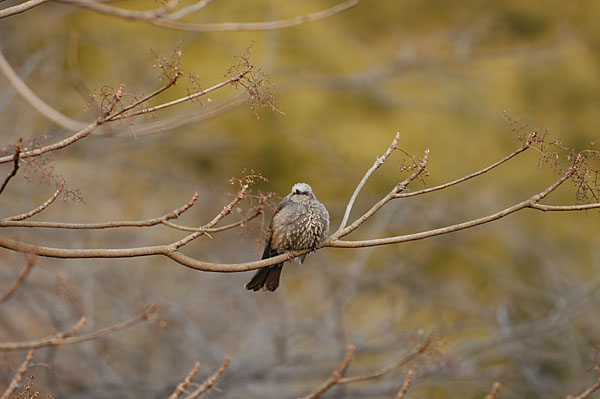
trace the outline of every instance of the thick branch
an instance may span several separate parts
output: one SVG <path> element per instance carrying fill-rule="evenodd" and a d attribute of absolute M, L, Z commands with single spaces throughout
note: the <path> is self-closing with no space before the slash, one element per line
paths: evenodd
<path fill-rule="evenodd" d="M 131 319 L 108 327 L 95 332 L 74 336 L 83 326 L 87 322 L 87 317 L 82 317 L 72 329 L 66 332 L 62 332 L 43 338 L 33 340 L 16 342 L 0 342 L 0 351 L 11 351 L 30 348 L 33 349 L 43 347 L 64 345 L 73 344 L 96 339 L 133 326 L 143 321 L 151 319 L 158 309 L 158 305 L 155 304 L 150 306 L 139 315 Z"/>
<path fill-rule="evenodd" d="M 10 16 L 18 14 L 24 12 L 41 4 L 50 0 L 28 0 L 23 3 L 10 7 L 0 10 L 0 19 Z"/>

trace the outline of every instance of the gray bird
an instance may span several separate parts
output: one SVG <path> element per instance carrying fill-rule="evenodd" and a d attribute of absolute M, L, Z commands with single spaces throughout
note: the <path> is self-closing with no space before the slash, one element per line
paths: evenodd
<path fill-rule="evenodd" d="M 290 251 L 314 248 L 326 239 L 329 229 L 329 214 L 324 205 L 317 200 L 308 184 L 304 183 L 298 183 L 293 186 L 291 191 L 278 206 L 272 218 L 266 237 L 266 245 L 261 259 L 266 259 Z M 276 290 L 279 285 L 279 280 L 283 265 L 283 262 L 273 266 L 259 269 L 245 287 L 250 290 L 257 291 L 263 288 L 270 291 Z M 302 264 L 308 254 L 304 254 L 298 259 Z"/>

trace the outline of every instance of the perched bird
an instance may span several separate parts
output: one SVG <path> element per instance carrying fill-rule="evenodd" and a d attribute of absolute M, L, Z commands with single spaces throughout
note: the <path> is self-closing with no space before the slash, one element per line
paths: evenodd
<path fill-rule="evenodd" d="M 266 237 L 266 243 L 262 259 L 266 259 L 290 251 L 314 248 L 326 239 L 329 229 L 329 214 L 324 205 L 317 200 L 308 184 L 304 183 L 298 183 L 293 186 L 291 191 L 278 206 L 272 218 Z M 279 280 L 283 265 L 283 262 L 273 266 L 259 269 L 245 287 L 250 290 L 257 291 L 263 288 L 270 291 L 276 290 L 279 285 Z M 307 254 L 300 256 L 299 262 L 303 264 Z"/>

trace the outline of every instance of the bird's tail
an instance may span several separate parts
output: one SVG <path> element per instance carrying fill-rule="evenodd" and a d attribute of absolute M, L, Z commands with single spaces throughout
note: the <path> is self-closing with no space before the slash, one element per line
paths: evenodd
<path fill-rule="evenodd" d="M 262 268 L 257 271 L 249 282 L 244 286 L 249 290 L 257 291 L 263 288 L 269 291 L 274 291 L 278 288 L 279 284 L 280 275 L 283 267 L 283 263 L 270 267 Z"/>

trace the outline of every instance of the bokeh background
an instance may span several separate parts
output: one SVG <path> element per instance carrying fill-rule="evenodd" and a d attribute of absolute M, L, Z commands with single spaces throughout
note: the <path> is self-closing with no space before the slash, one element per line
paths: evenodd
<path fill-rule="evenodd" d="M 398 130 L 402 149 L 417 156 L 430 148 L 429 177 L 411 189 L 439 184 L 481 169 L 519 147 L 506 114 L 519 121 L 525 132 L 539 129 L 580 151 L 597 139 L 600 122 L 600 3 L 596 1 L 362 1 L 358 6 L 323 21 L 268 32 L 180 32 L 103 15 L 54 2 L 0 21 L 0 50 L 25 81 L 45 101 L 76 120 L 91 121 L 97 110 L 88 95 L 123 83 L 128 94 L 148 93 L 161 85 L 155 54 L 167 56 L 181 49 L 184 71 L 198 75 L 203 88 L 222 81 L 229 66 L 251 45 L 251 61 L 271 76 L 277 112 L 244 103 L 221 115 L 173 129 L 144 133 L 122 124 L 56 153 L 53 166 L 71 189 L 79 190 L 84 201 L 59 201 L 36 219 L 81 222 L 142 219 L 159 216 L 187 202 L 196 190 L 200 195 L 198 203 L 180 222 L 195 226 L 209 221 L 237 190 L 227 180 L 255 171 L 269 180 L 256 183 L 253 190 L 285 196 L 295 182 L 308 182 L 330 212 L 333 226 L 337 227 L 352 191 L 376 157 L 384 152 Z M 305 394 L 327 378 L 342 359 L 346 344 L 356 344 L 357 352 L 349 376 L 392 364 L 429 332 L 441 337 L 440 354 L 411 365 L 418 372 L 409 396 L 434 398 L 481 397 L 499 380 L 503 397 L 563 396 L 579 393 L 597 379 L 589 370 L 600 338 L 600 233 L 598 212 L 548 213 L 525 210 L 500 221 L 451 235 L 387 247 L 321 250 L 302 265 L 285 266 L 280 289 L 274 293 L 250 293 L 243 286 L 252 274 L 213 274 L 193 271 L 163 258 L 69 260 L 41 259 L 16 296 L 0 307 L 0 338 L 7 341 L 34 338 L 67 328 L 79 318 L 74 301 L 86 310 L 90 331 L 127 318 L 152 300 L 167 305 L 160 325 L 145 324 L 96 341 L 38 351 L 32 372 L 36 375 L 35 388 L 56 398 L 166 397 L 197 360 L 202 363 L 200 378 L 211 374 L 227 355 L 233 362 L 209 398 L 287 398 Z M 536 166 L 540 155 L 531 151 L 479 179 L 433 194 L 392 202 L 351 238 L 375 238 L 436 228 L 492 213 L 535 194 L 558 178 L 554 170 Z M 141 246 L 168 242 L 183 236 L 163 227 L 88 232 L 7 230 L 2 233 L 44 245 L 73 248 Z M 188 20 L 199 22 L 266 21 L 306 14 L 335 5 L 330 1 L 222 1 L 212 3 Z M 14 143 L 20 137 L 53 141 L 68 134 L 34 111 L 2 78 L 0 82 L 0 130 L 3 144 Z M 260 219 L 246 228 L 199 239 L 183 252 L 206 261 L 238 263 L 256 259 L 261 254 Z M 2 215 L 21 213 L 41 203 L 55 190 L 32 169 L 14 179 L 2 196 Z M 403 179 L 400 153 L 395 153 L 364 188 L 353 213 L 356 217 Z M 406 368 L 374 381 L 332 390 L 326 398 L 391 398 L 403 382 Z M 138 125 L 186 113 L 206 114 L 243 91 L 227 88 L 197 102 L 169 109 Z M 1 285 L 6 287 L 25 263 L 24 256 L 4 250 L 0 252 Z M 2 354 L 0 377 L 7 384 L 23 353 Z M 575 204 L 573 187 L 564 187 L 546 203 Z M 146 10 L 156 4 L 121 0 L 111 5 Z M 160 98 L 165 101 L 188 93 L 183 83 Z"/>

